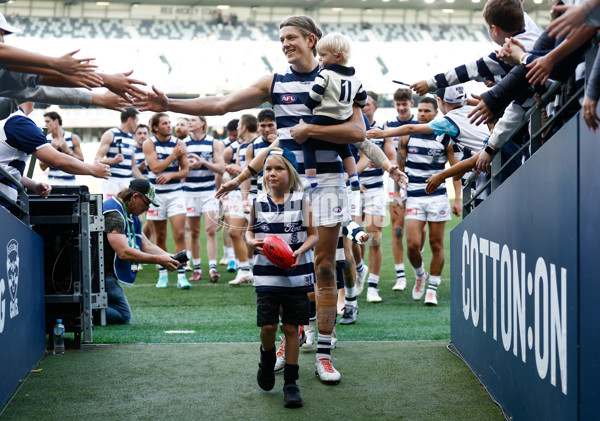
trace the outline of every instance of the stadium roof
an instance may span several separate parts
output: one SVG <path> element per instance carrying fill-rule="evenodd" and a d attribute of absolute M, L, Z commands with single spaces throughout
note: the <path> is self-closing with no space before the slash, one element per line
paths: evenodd
<path fill-rule="evenodd" d="M 486 0 L 301 0 L 293 2 L 289 0 L 177 0 L 170 2 L 166 0 L 132 0 L 128 1 L 118 0 L 108 0 L 104 3 L 115 3 L 135 5 L 144 4 L 176 6 L 216 7 L 220 6 L 225 10 L 227 6 L 234 7 L 281 7 L 285 8 L 298 7 L 308 11 L 320 8 L 363 9 L 427 9 L 482 10 Z M 545 9 L 550 10 L 550 5 L 542 0 L 523 0 L 526 11 Z M 75 4 L 83 2 L 92 3 L 99 3 L 94 0 L 69 0 L 64 4 Z"/>

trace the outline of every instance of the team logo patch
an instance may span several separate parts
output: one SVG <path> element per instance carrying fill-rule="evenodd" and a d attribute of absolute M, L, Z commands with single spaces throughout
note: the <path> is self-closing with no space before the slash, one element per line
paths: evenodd
<path fill-rule="evenodd" d="M 414 154 L 418 153 L 419 149 L 416 147 L 409 147 L 408 150 L 409 153 L 413 153 Z"/>
<path fill-rule="evenodd" d="M 283 103 L 288 104 L 296 102 L 297 99 L 295 95 L 289 94 L 285 94 L 280 96 L 280 101 Z"/>
<path fill-rule="evenodd" d="M 6 259 L 8 283 L 10 294 L 10 317 L 11 319 L 15 317 L 19 314 L 18 307 L 18 300 L 17 296 L 19 277 L 19 264 L 18 243 L 15 239 L 11 239 L 6 246 L 7 255 Z"/>
<path fill-rule="evenodd" d="M 406 212 L 407 215 L 416 215 L 418 214 L 418 210 L 416 209 L 407 209 Z"/>
<path fill-rule="evenodd" d="M 341 206 L 335 206 L 332 210 L 332 212 L 336 214 L 340 214 L 342 211 L 342 210 Z"/>

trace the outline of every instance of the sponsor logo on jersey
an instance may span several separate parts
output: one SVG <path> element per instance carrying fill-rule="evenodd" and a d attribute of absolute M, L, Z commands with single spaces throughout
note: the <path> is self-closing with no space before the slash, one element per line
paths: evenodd
<path fill-rule="evenodd" d="M 297 99 L 295 95 L 289 94 L 284 94 L 283 96 L 282 94 L 280 98 L 281 102 L 288 104 L 291 103 L 296 102 Z"/>

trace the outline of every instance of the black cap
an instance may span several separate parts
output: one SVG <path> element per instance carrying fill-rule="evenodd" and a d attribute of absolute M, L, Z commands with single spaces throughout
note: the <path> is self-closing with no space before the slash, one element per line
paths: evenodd
<path fill-rule="evenodd" d="M 144 179 L 135 179 L 130 182 L 129 188 L 137 192 L 144 194 L 154 206 L 158 207 L 160 205 L 156 202 L 155 195 L 155 191 L 153 186 L 148 180 Z"/>

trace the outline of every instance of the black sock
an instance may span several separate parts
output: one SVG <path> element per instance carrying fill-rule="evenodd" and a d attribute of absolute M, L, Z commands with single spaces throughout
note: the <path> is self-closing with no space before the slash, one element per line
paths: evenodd
<path fill-rule="evenodd" d="M 286 362 L 284 369 L 284 384 L 295 384 L 296 381 L 299 377 L 299 365 L 297 364 L 287 364 Z"/>

